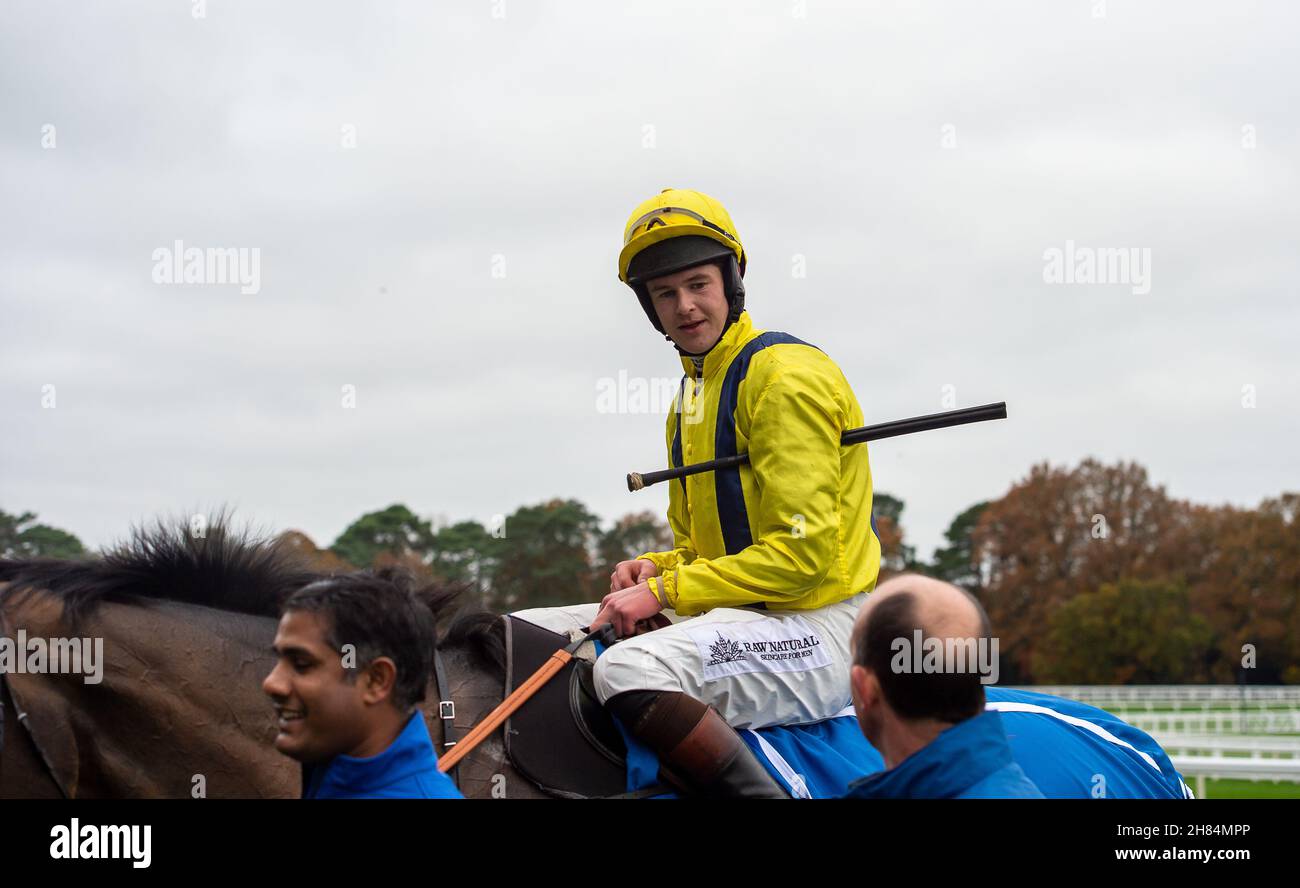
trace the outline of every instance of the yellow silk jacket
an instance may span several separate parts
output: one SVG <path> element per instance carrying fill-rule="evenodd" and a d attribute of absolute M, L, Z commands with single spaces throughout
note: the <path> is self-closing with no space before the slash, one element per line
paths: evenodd
<path fill-rule="evenodd" d="M 749 453 L 749 464 L 671 481 L 668 519 L 674 538 L 673 550 L 639 555 L 658 565 L 660 578 L 649 583 L 662 602 L 683 615 L 698 614 L 715 608 L 750 605 L 783 610 L 809 610 L 832 604 L 875 587 L 882 549 L 871 519 L 872 483 L 866 444 L 840 446 L 842 432 L 865 424 L 856 397 L 836 364 L 818 349 L 783 333 L 758 331 L 745 311 L 705 357 L 701 383 L 689 358 L 681 358 L 686 373 L 666 426 L 670 465 L 679 466 L 743 452 Z"/>

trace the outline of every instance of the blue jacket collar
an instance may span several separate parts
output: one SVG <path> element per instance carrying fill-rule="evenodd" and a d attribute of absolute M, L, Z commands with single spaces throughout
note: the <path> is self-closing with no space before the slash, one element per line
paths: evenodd
<path fill-rule="evenodd" d="M 340 754 L 322 766 L 304 768 L 304 798 L 323 798 L 364 795 L 374 790 L 431 770 L 436 770 L 436 756 L 422 713 L 418 710 L 411 715 L 402 731 L 384 751 L 372 757 L 357 757 Z"/>
<path fill-rule="evenodd" d="M 1014 761 L 999 714 L 995 711 L 985 711 L 942 732 L 929 744 L 911 755 L 894 768 L 862 778 L 849 785 L 848 797 L 856 798 L 953 798 Z"/>

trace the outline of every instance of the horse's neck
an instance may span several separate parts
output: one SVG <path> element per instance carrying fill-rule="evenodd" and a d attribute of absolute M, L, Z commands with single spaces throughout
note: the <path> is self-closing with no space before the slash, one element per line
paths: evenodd
<path fill-rule="evenodd" d="M 74 702 L 93 715 L 93 730 L 76 742 L 93 742 L 101 752 L 103 792 L 108 795 L 187 797 L 202 794 L 209 797 L 295 796 L 299 787 L 298 767 L 272 748 L 275 729 L 272 709 L 260 686 L 273 664 L 270 649 L 276 625 L 273 619 L 162 602 L 149 607 L 104 604 L 95 618 L 96 630 L 104 634 L 104 684 L 71 689 L 81 698 Z M 121 704 L 110 708 L 102 704 L 106 694 Z"/>
<path fill-rule="evenodd" d="M 484 718 L 502 701 L 504 693 L 504 677 L 498 670 L 484 669 L 463 645 L 441 647 L 441 652 L 456 710 L 455 724 L 461 737 Z M 480 744 L 460 762 L 456 769 L 457 782 L 463 794 L 469 798 L 547 798 L 544 794 L 514 769 L 504 752 L 503 731 L 499 730 Z M 438 717 L 437 684 L 432 681 L 424 707 L 435 727 L 432 735 L 440 756 L 444 751 L 442 740 L 442 724 Z"/>

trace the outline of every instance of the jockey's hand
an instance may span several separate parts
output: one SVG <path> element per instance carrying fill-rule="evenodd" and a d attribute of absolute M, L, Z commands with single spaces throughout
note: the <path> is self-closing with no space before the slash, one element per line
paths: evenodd
<path fill-rule="evenodd" d="M 616 592 L 643 582 L 649 577 L 658 575 L 658 568 L 655 563 L 646 559 L 635 559 L 627 561 L 619 562 L 611 576 L 610 592 Z"/>
<path fill-rule="evenodd" d="M 600 610 L 590 626 L 594 628 L 611 622 L 618 637 L 630 637 L 638 633 L 638 623 L 651 618 L 662 610 L 662 606 L 647 583 L 641 582 L 636 585 L 609 594 L 602 600 Z"/>

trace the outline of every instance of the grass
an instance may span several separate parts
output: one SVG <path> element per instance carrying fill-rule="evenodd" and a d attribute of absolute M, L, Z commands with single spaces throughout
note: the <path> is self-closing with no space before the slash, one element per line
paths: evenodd
<path fill-rule="evenodd" d="M 1235 779 L 1208 779 L 1205 799 L 1300 799 L 1300 783 L 1292 782 L 1254 781 Z M 1195 792 L 1197 782 L 1190 777 L 1187 781 Z"/>

